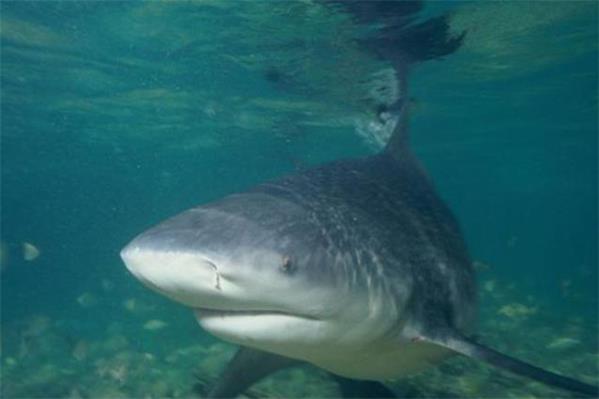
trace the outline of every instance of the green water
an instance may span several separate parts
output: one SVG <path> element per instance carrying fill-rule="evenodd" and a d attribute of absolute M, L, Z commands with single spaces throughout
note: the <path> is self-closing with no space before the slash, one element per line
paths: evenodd
<path fill-rule="evenodd" d="M 367 52 L 354 41 L 358 27 L 350 15 L 317 2 L 32 2 L 1 2 L 1 111 L 2 329 L 1 377 L 3 397 L 128 397 L 201 396 L 235 349 L 202 332 L 190 312 L 146 290 L 129 275 L 117 255 L 121 247 L 146 228 L 180 211 L 277 176 L 334 159 L 370 154 L 379 150 L 386 136 L 376 117 L 375 88 L 391 85 L 389 64 Z M 450 9 L 452 32 L 468 31 L 465 42 L 455 55 L 415 66 L 411 76 L 413 146 L 461 223 L 473 258 L 480 262 L 481 340 L 544 367 L 590 382 L 598 383 L 597 118 L 597 3 L 577 2 L 432 3 L 424 11 L 429 16 Z M 392 385 L 413 396 L 540 397 L 568 395 L 461 358 Z M 335 386 L 318 370 L 307 368 L 284 372 L 255 387 L 254 396 L 337 396 Z M 25 261 L 21 247 L 25 241 L 40 250 L 35 260 Z"/>

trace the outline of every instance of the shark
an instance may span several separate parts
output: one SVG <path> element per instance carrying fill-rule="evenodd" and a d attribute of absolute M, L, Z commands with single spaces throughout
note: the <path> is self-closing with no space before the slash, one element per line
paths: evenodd
<path fill-rule="evenodd" d="M 330 2 L 332 7 L 343 7 L 361 21 L 376 22 L 383 30 L 363 41 L 363 45 L 391 63 L 396 71 L 399 99 L 383 109 L 397 121 L 383 150 L 368 157 L 338 160 L 263 183 L 249 189 L 188 210 L 166 220 L 135 237 L 119 254 L 130 273 L 148 288 L 191 309 L 203 330 L 240 347 L 209 392 L 208 397 L 233 397 L 243 393 L 257 381 L 281 369 L 309 363 L 330 372 L 344 397 L 397 397 L 383 382 L 396 379 L 433 367 L 458 354 L 564 390 L 591 396 L 599 394 L 596 386 L 538 367 L 495 350 L 475 338 L 478 305 L 476 276 L 458 221 L 434 188 L 434 184 L 409 144 L 409 119 L 408 72 L 412 64 L 450 54 L 459 47 L 465 34 L 451 37 L 446 16 L 416 24 L 409 18 L 421 8 L 420 2 Z M 393 18 L 394 25 L 381 23 Z"/>
<path fill-rule="evenodd" d="M 408 145 L 407 103 L 388 143 L 382 152 L 364 158 L 340 160 L 257 185 L 250 189 L 180 213 L 135 237 L 120 253 L 128 270 L 145 286 L 193 310 L 203 330 L 241 347 L 210 392 L 210 397 L 233 397 L 272 372 L 306 362 L 332 373 L 349 396 L 393 397 L 393 392 L 380 383 L 431 368 L 457 353 L 550 385 L 585 395 L 597 395 L 598 387 L 538 367 L 496 351 L 473 338 L 477 313 L 476 277 L 457 219 L 438 195 L 429 176 Z"/>

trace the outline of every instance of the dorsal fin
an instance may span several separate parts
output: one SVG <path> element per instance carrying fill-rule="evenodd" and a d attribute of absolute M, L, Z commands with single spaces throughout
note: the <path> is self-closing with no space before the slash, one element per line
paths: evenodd
<path fill-rule="evenodd" d="M 474 359 L 480 360 L 499 368 L 507 370 L 518 375 L 524 376 L 551 386 L 593 397 L 599 396 L 599 387 L 595 386 L 540 368 L 504 354 L 457 334 L 450 333 L 445 337 L 438 336 L 431 338 L 423 338 L 425 341 L 433 343 Z"/>
<path fill-rule="evenodd" d="M 404 59 L 394 61 L 394 66 L 396 73 L 398 86 L 398 91 L 400 94 L 399 102 L 401 103 L 399 119 L 395 126 L 393 131 L 384 151 L 397 159 L 405 158 L 409 153 L 409 114 L 410 102 L 408 94 L 408 82 L 409 62 Z"/>

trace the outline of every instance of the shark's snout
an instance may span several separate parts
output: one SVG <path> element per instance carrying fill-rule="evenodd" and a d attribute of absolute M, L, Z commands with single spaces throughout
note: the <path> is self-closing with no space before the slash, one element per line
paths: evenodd
<path fill-rule="evenodd" d="M 221 281 L 215 264 L 196 253 L 188 251 L 161 249 L 152 247 L 136 239 L 128 245 L 121 251 L 120 255 L 128 270 L 141 282 L 149 288 L 187 306 L 194 307 L 202 307 L 215 300 L 219 295 Z"/>

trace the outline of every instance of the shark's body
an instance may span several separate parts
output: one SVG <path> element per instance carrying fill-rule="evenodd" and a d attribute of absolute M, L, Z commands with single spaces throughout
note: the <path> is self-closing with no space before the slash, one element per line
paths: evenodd
<path fill-rule="evenodd" d="M 476 311 L 475 277 L 458 225 L 409 150 L 394 147 L 403 140 L 392 140 L 386 151 L 368 158 L 339 161 L 260 185 L 244 193 L 230 195 L 219 201 L 189 210 L 156 226 L 134 239 L 121 254 L 131 272 L 149 287 L 192 308 L 204 329 L 226 340 L 252 349 L 235 357 L 213 395 L 233 396 L 272 371 L 304 360 L 348 379 L 381 380 L 399 377 L 435 365 L 452 353 L 461 353 L 556 386 L 588 394 L 596 393 L 595 387 L 537 368 L 489 349 L 466 338 L 472 330 Z"/>
<path fill-rule="evenodd" d="M 395 378 L 436 365 L 451 354 L 462 354 L 563 389 L 596 396 L 598 388 L 536 367 L 497 352 L 470 340 L 477 308 L 475 276 L 457 223 L 408 147 L 407 118 L 407 72 L 409 63 L 454 51 L 458 43 L 450 40 L 444 48 L 434 41 L 430 52 L 419 55 L 409 51 L 390 57 L 396 68 L 401 96 L 401 117 L 385 149 L 379 154 L 365 158 L 339 161 L 276 180 L 179 214 L 138 236 L 120 253 L 129 270 L 148 287 L 193 309 L 201 326 L 210 333 L 242 346 L 210 393 L 211 396 L 234 396 L 273 371 L 307 361 L 336 375 L 343 395 L 355 397 L 389 397 L 394 394 L 378 382 L 359 383 L 354 380 L 383 380 Z M 416 29 L 414 44 L 424 30 L 438 25 L 428 24 Z M 442 20 L 436 32 L 446 37 L 447 26 Z M 354 2 L 367 7 L 378 3 Z"/>
<path fill-rule="evenodd" d="M 251 190 L 184 213 L 163 223 L 134 240 L 124 252 L 129 265 L 148 248 L 155 252 L 174 253 L 193 253 L 201 242 L 202 254 L 219 269 L 219 288 L 215 283 L 214 276 L 207 278 L 208 290 L 215 291 L 197 300 L 199 321 L 208 331 L 236 343 L 308 361 L 342 376 L 369 379 L 388 379 L 422 369 L 446 356 L 448 352 L 445 348 L 417 341 L 422 331 L 454 329 L 465 331 L 471 329 L 476 307 L 474 275 L 457 224 L 413 159 L 398 161 L 387 153 L 362 159 L 341 161 L 258 186 Z M 219 326 L 219 318 L 210 309 L 240 310 L 246 307 L 255 312 L 273 306 L 247 296 L 242 303 L 228 306 L 220 302 L 227 294 L 225 261 L 217 258 L 223 253 L 237 264 L 249 263 L 244 256 L 274 257 L 273 267 L 277 272 L 286 257 L 296 270 L 287 278 L 301 280 L 301 292 L 288 294 L 293 300 L 308 305 L 303 313 L 311 320 L 302 320 L 308 329 L 320 331 L 308 340 L 292 339 L 293 331 L 279 331 L 289 337 L 267 337 L 263 340 L 241 336 Z M 287 327 L 293 329 L 295 320 L 282 320 Z M 324 300 L 318 303 L 322 290 L 335 290 L 324 295 Z M 275 311 L 284 312 L 296 304 L 288 304 Z M 245 329 L 250 329 L 253 322 L 249 313 Z M 268 248 L 268 253 L 260 254 L 257 249 Z M 311 331 L 297 330 L 311 337 Z M 281 287 L 271 286 L 271 290 L 278 292 Z M 210 265 L 208 272 L 215 273 Z"/>
<path fill-rule="evenodd" d="M 456 222 L 412 157 L 399 161 L 387 153 L 361 159 L 340 161 L 258 186 L 241 196 L 247 199 L 257 197 L 246 206 L 235 196 L 212 205 L 269 230 L 277 230 L 290 250 L 280 249 L 292 260 L 308 255 L 306 271 L 310 286 L 318 287 L 321 280 L 335 286 L 336 308 L 342 305 L 333 341 L 326 337 L 320 346 L 304 345 L 291 349 L 285 343 L 279 348 L 257 344 L 257 348 L 308 361 L 342 376 L 365 379 L 388 379 L 423 369 L 448 355 L 446 348 L 417 341 L 422 331 L 454 328 L 466 332 L 472 328 L 476 305 L 476 292 L 473 271 Z M 310 290 L 306 289 L 306 300 L 310 301 Z M 297 249 L 294 240 L 303 244 Z"/>

